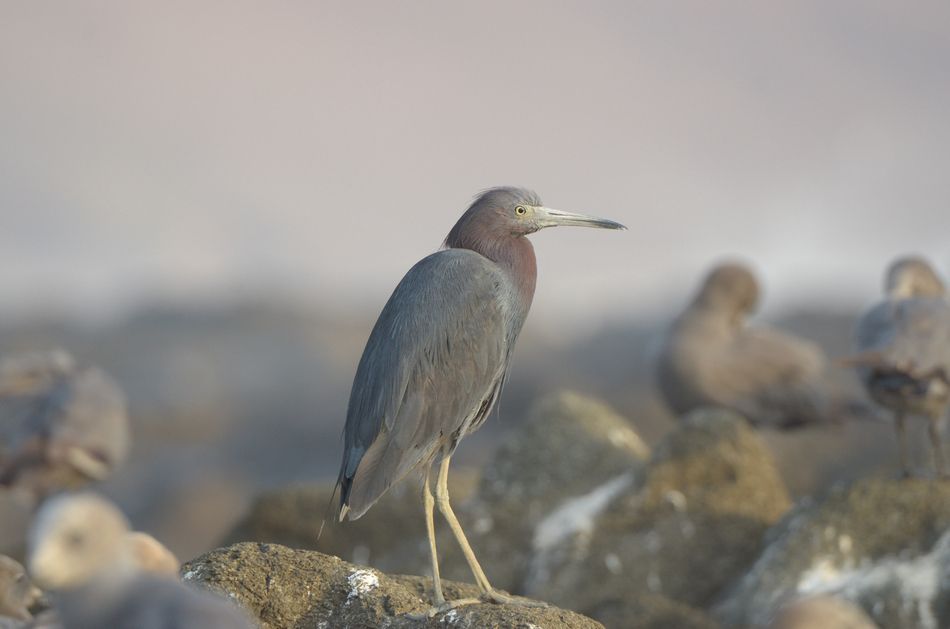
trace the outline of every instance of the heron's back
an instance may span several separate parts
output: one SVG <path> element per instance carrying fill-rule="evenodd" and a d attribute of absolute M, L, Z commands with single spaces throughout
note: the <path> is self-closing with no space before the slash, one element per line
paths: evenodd
<path fill-rule="evenodd" d="M 340 473 L 342 515 L 349 512 L 351 518 L 359 517 L 387 490 L 418 465 L 451 452 L 463 435 L 477 428 L 491 410 L 505 376 L 512 345 L 524 319 L 517 307 L 517 291 L 502 268 L 479 254 L 468 250 L 448 249 L 424 258 L 405 275 L 381 313 L 361 357 L 351 393 L 344 435 L 344 457 Z"/>

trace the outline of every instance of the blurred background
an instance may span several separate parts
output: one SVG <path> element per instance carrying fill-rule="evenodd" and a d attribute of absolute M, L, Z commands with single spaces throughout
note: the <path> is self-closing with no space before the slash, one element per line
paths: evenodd
<path fill-rule="evenodd" d="M 564 386 L 606 399 L 651 443 L 672 422 L 653 391 L 651 359 L 657 339 L 712 262 L 731 255 L 753 262 L 765 286 L 763 318 L 820 342 L 833 357 L 847 352 L 853 318 L 879 295 L 882 271 L 893 256 L 913 251 L 930 257 L 944 275 L 950 270 L 950 152 L 950 4 L 935 1 L 910 4 L 856 1 L 791 3 L 491 2 L 476 3 L 176 2 L 5 3 L 0 10 L 0 351 L 60 346 L 112 373 L 129 395 L 135 438 L 134 456 L 105 488 L 133 518 L 186 559 L 218 542 L 260 489 L 335 476 L 350 382 L 369 330 L 393 286 L 416 260 L 435 250 L 477 190 L 503 183 L 531 187 L 549 206 L 605 216 L 629 225 L 627 234 L 555 229 L 533 237 L 540 269 L 538 290 L 497 415 L 460 449 L 458 460 L 478 464 L 537 395 Z M 895 459 L 890 425 L 865 424 L 769 437 L 792 491 L 799 495 Z M 16 530 L 8 508 L 0 527 Z M 19 542 L 5 533 L 0 550 Z M 841 386 L 856 386 L 846 371 Z"/>

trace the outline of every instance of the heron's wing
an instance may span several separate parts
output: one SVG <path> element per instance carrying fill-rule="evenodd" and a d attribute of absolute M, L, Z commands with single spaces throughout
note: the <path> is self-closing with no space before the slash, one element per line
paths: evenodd
<path fill-rule="evenodd" d="M 393 484 L 441 447 L 450 444 L 455 434 L 501 382 L 507 365 L 506 327 L 509 313 L 504 299 L 507 282 L 497 266 L 475 252 L 450 249 L 431 255 L 414 266 L 401 281 L 384 308 L 368 340 L 354 380 L 345 427 L 345 452 L 340 474 L 342 511 L 350 510 L 351 518 L 359 517 Z"/>
<path fill-rule="evenodd" d="M 706 373 L 708 388 L 723 405 L 733 408 L 747 416 L 750 421 L 780 425 L 789 425 L 817 420 L 819 400 L 815 382 L 825 365 L 824 353 L 814 344 L 767 327 L 748 327 L 738 331 L 732 343 L 722 345 L 710 369 Z"/>

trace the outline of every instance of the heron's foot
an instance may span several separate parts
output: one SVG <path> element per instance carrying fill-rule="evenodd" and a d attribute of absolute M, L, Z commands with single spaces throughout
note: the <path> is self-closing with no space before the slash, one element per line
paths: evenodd
<path fill-rule="evenodd" d="M 406 614 L 406 617 L 412 620 L 426 620 L 460 607 L 468 605 L 479 604 L 483 602 L 480 598 L 462 598 L 446 601 L 444 600 L 440 603 L 433 602 L 433 605 L 427 610 L 420 614 Z"/>
<path fill-rule="evenodd" d="M 481 601 L 504 605 L 515 605 L 527 607 L 549 607 L 547 603 L 522 597 L 516 597 L 502 593 L 492 588 L 482 593 L 481 597 Z"/>

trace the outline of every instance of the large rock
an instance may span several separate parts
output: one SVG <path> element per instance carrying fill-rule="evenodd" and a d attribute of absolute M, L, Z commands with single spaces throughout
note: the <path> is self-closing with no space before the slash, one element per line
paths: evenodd
<path fill-rule="evenodd" d="M 750 571 L 730 588 L 716 607 L 715 616 L 731 627 L 764 624 L 773 612 L 791 599 L 808 595 L 832 594 L 860 605 L 881 627 L 909 629 L 937 629 L 950 626 L 950 483 L 916 479 L 908 480 L 866 479 L 847 487 L 836 487 L 817 503 L 803 502 L 768 534 L 769 544 Z"/>
<path fill-rule="evenodd" d="M 630 592 L 626 596 L 604 600 L 586 612 L 589 616 L 602 623 L 608 629 L 720 629 L 719 625 L 710 618 L 705 612 L 671 600 L 663 596 L 646 593 L 639 594 Z"/>
<path fill-rule="evenodd" d="M 551 607 L 544 608 L 513 605 L 480 604 L 464 606 L 429 619 L 411 619 L 410 614 L 423 614 L 428 608 L 432 580 L 406 576 L 388 576 L 374 569 L 357 566 L 315 551 L 295 550 L 272 544 L 243 543 L 213 551 L 182 566 L 183 577 L 186 582 L 201 584 L 236 601 L 258 619 L 263 629 L 291 629 L 347 627 L 380 627 L 397 628 L 438 627 L 485 628 L 536 627 L 540 629 L 592 629 L 602 626 L 598 623 L 575 613 Z M 478 594 L 473 586 L 444 581 L 445 594 L 449 598 L 472 597 Z"/>
<path fill-rule="evenodd" d="M 595 494 L 594 500 L 585 502 L 588 519 L 599 509 L 605 508 L 610 496 L 637 482 L 650 451 L 626 420 L 603 403 L 570 392 L 560 392 L 541 399 L 532 407 L 526 420 L 510 431 L 483 471 L 477 493 L 466 503 L 453 494 L 453 503 L 466 534 L 491 582 L 496 587 L 520 593 L 534 552 L 533 543 L 537 526 L 558 513 L 562 505 Z M 381 566 L 388 571 L 399 570 L 426 574 L 430 573 L 428 547 L 423 534 L 383 559 Z M 471 573 L 454 539 L 437 513 L 438 543 L 444 577 L 471 582 Z M 584 527 L 584 522 L 572 521 L 567 525 Z"/>
<path fill-rule="evenodd" d="M 304 485 L 265 492 L 256 499 L 247 514 L 224 540 L 224 545 L 245 541 L 269 542 L 302 549 L 311 549 L 338 556 L 359 564 L 377 566 L 380 557 L 408 539 L 417 539 L 426 535 L 421 497 L 421 480 L 411 478 L 390 489 L 368 513 L 358 520 L 339 522 L 335 519 L 337 500 L 330 501 L 334 488 L 332 484 Z M 478 481 L 478 473 L 471 469 L 462 467 L 450 473 L 450 493 L 462 500 L 471 495 Z M 318 533 L 325 517 L 327 520 L 318 539 Z M 398 569 L 406 567 L 389 565 L 389 569 Z"/>
<path fill-rule="evenodd" d="M 596 609 L 603 601 L 620 600 L 642 593 L 653 593 L 692 607 L 704 608 L 718 592 L 751 565 L 760 552 L 764 534 L 791 505 L 768 450 L 743 418 L 725 411 L 704 411 L 694 414 L 658 444 L 642 484 L 630 483 L 610 506 L 584 526 L 550 531 L 545 522 L 538 526 L 534 542 L 535 551 L 525 590 L 527 595 L 586 612 Z M 609 486 L 604 484 L 598 491 L 606 491 Z"/>

